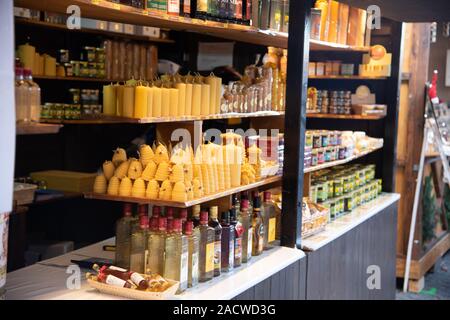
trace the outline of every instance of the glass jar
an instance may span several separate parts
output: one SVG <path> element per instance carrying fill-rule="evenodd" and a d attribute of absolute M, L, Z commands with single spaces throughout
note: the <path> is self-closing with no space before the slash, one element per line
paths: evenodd
<path fill-rule="evenodd" d="M 44 119 L 51 119 L 51 111 L 53 108 L 53 104 L 51 103 L 46 103 L 42 106 L 41 113 L 41 118 Z"/>
<path fill-rule="evenodd" d="M 93 47 L 85 46 L 82 53 L 82 60 L 86 62 L 95 62 L 96 60 L 96 49 L 97 48 Z"/>
<path fill-rule="evenodd" d="M 309 194 L 309 198 L 311 202 L 316 203 L 317 203 L 317 186 L 316 184 L 312 184 L 310 187 Z"/>
<path fill-rule="evenodd" d="M 282 1 L 278 0 L 271 0 L 270 3 L 270 29 L 274 31 L 281 31 L 282 17 Z"/>
<path fill-rule="evenodd" d="M 65 49 L 60 49 L 59 52 L 59 63 L 63 65 L 66 63 L 68 63 L 70 61 L 69 56 L 69 50 Z"/>
<path fill-rule="evenodd" d="M 318 148 L 317 151 L 317 163 L 320 165 L 324 163 L 325 163 L 325 149 L 323 148 Z"/>
<path fill-rule="evenodd" d="M 103 48 L 96 48 L 95 51 L 95 55 L 96 55 L 95 59 L 97 63 L 104 63 L 105 61 L 105 49 Z"/>

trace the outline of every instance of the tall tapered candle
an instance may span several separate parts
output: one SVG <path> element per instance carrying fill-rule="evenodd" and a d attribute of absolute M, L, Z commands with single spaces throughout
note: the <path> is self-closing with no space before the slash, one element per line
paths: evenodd
<path fill-rule="evenodd" d="M 222 79 L 219 77 L 215 77 L 216 84 L 215 87 L 216 91 L 215 98 L 216 99 L 215 106 L 215 113 L 217 114 L 221 113 L 220 110 L 220 106 L 222 94 Z"/>
<path fill-rule="evenodd" d="M 193 86 L 191 83 L 187 83 L 186 86 L 186 96 L 185 115 L 189 115 L 188 116 L 192 115 L 192 100 L 193 90 Z"/>
<path fill-rule="evenodd" d="M 123 116 L 126 117 L 132 118 L 134 115 L 134 101 L 135 87 L 126 85 L 125 87 L 124 85 L 123 100 Z"/>
<path fill-rule="evenodd" d="M 178 83 L 177 82 L 176 87 L 178 90 L 179 97 L 178 104 L 178 116 L 185 116 L 186 114 L 186 84 L 182 83 Z"/>
<path fill-rule="evenodd" d="M 207 83 L 210 87 L 210 97 L 209 110 L 209 114 L 216 114 L 215 108 L 216 104 L 216 92 L 217 94 L 216 86 L 217 84 L 216 79 L 217 78 L 212 75 L 211 75 L 205 78 L 206 85 Z"/>
<path fill-rule="evenodd" d="M 205 116 L 210 115 L 210 85 L 206 84 L 202 84 L 201 99 L 201 115 Z"/>
<path fill-rule="evenodd" d="M 116 113 L 116 86 L 112 85 L 109 85 L 103 86 L 103 114 L 108 115 L 115 115 Z"/>
<path fill-rule="evenodd" d="M 154 88 L 152 87 L 147 87 L 147 117 L 152 117 L 153 111 L 153 96 Z"/>
<path fill-rule="evenodd" d="M 175 88 L 171 88 L 169 89 L 170 93 L 170 103 L 169 116 L 174 117 L 178 117 L 179 115 L 179 90 Z"/>
<path fill-rule="evenodd" d="M 161 107 L 162 101 L 162 89 L 158 87 L 153 87 L 153 104 L 152 117 L 161 117 L 162 111 L 162 105 Z"/>
<path fill-rule="evenodd" d="M 161 102 L 161 116 L 166 117 L 168 117 L 170 113 L 169 108 L 170 110 L 170 89 L 168 88 L 161 88 L 161 97 L 162 95 Z"/>
<path fill-rule="evenodd" d="M 119 116 L 123 116 L 123 112 L 124 86 L 122 85 L 117 85 L 116 88 L 116 115 Z"/>
<path fill-rule="evenodd" d="M 201 114 L 202 89 L 202 85 L 200 84 L 193 84 L 192 103 L 192 115 L 195 116 L 200 116 Z"/>
<path fill-rule="evenodd" d="M 134 113 L 134 117 L 137 118 L 145 118 L 147 114 L 147 104 L 148 96 L 147 87 L 146 87 L 142 85 L 139 85 L 135 87 L 135 94 Z"/>

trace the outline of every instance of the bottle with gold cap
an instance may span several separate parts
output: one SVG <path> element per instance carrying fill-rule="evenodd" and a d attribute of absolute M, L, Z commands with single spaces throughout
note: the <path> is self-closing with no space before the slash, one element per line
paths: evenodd
<path fill-rule="evenodd" d="M 222 243 L 221 239 L 222 233 L 222 228 L 219 221 L 218 220 L 218 207 L 213 205 L 210 209 L 209 220 L 209 226 L 213 228 L 215 233 L 214 250 L 214 276 L 219 276 L 221 272 L 221 249 Z"/>

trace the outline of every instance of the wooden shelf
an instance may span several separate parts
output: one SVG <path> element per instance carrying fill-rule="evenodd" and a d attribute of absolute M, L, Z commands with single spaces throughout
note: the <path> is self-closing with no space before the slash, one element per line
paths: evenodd
<path fill-rule="evenodd" d="M 368 150 L 352 156 L 346 159 L 328 162 L 327 162 L 323 164 L 311 167 L 306 168 L 304 169 L 304 173 L 308 173 L 328 168 L 348 163 L 352 161 L 365 156 L 371 153 L 381 149 L 382 148 L 374 148 L 369 150 Z"/>
<path fill-rule="evenodd" d="M 53 76 L 37 75 L 33 75 L 33 79 L 36 80 L 42 80 L 63 81 L 72 81 L 89 82 L 114 83 L 118 82 L 120 80 L 115 80 L 99 78 L 76 77 L 67 77 L 69 76 L 63 77 Z"/>
<path fill-rule="evenodd" d="M 90 199 L 136 203 L 143 204 L 150 204 L 158 206 L 164 206 L 182 208 L 186 208 L 228 196 L 245 191 L 272 184 L 278 183 L 282 181 L 281 176 L 273 176 L 254 183 L 230 189 L 189 201 L 183 202 L 168 201 L 158 200 L 152 200 L 144 198 L 125 197 L 117 196 L 112 196 L 105 194 L 89 193 L 85 193 L 85 198 Z"/>
<path fill-rule="evenodd" d="M 132 34 L 120 33 L 107 30 L 95 29 L 84 28 L 80 29 L 73 29 L 69 32 L 85 33 L 110 37 L 120 37 L 135 40 L 152 42 L 159 43 L 166 43 L 170 44 L 175 43 L 174 40 L 169 39 L 153 38 L 151 37 Z M 49 29 L 68 31 L 66 25 L 52 23 L 30 19 L 15 17 L 15 24 L 34 26 L 41 27 Z"/>
<path fill-rule="evenodd" d="M 313 118 L 328 119 L 332 119 L 353 120 L 378 120 L 382 119 L 386 117 L 386 115 L 350 115 L 332 114 L 312 113 L 308 113 L 306 118 Z"/>
<path fill-rule="evenodd" d="M 313 76 L 311 75 L 307 77 L 310 79 L 315 79 L 334 80 L 385 80 L 388 78 L 386 77 L 380 77 L 364 76 L 354 75 L 350 76 L 346 75 L 332 76 L 319 76 L 315 75 Z"/>
<path fill-rule="evenodd" d="M 76 124 L 80 125 L 87 124 L 116 124 L 124 123 L 147 124 L 156 123 L 179 122 L 201 121 L 229 119 L 247 118 L 270 117 L 284 116 L 284 111 L 279 112 L 269 111 L 262 111 L 264 112 L 222 114 L 207 116 L 194 116 L 176 117 L 178 118 L 170 117 L 148 118 L 130 118 L 110 116 L 105 116 L 103 115 L 98 118 L 92 119 L 70 120 L 42 119 L 41 123 L 62 124 Z"/>
<path fill-rule="evenodd" d="M 370 47 L 361 47 L 345 45 L 317 40 L 311 39 L 310 42 L 310 50 L 313 51 L 345 51 L 364 52 L 368 52 L 370 51 Z"/>
<path fill-rule="evenodd" d="M 19 135 L 30 135 L 51 134 L 57 134 L 62 126 L 61 124 L 50 124 L 34 123 L 32 124 L 17 124 L 16 127 L 16 134 Z"/>

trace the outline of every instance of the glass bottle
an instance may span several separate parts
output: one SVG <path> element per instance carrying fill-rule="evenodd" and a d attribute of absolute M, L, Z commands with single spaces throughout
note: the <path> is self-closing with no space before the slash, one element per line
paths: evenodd
<path fill-rule="evenodd" d="M 237 220 L 237 216 L 236 211 L 233 207 L 230 211 L 230 218 L 231 224 L 234 228 L 234 266 L 235 268 L 241 266 L 242 262 L 242 240 L 243 228 L 241 223 Z"/>
<path fill-rule="evenodd" d="M 279 0 L 271 0 L 270 3 L 270 29 L 274 31 L 281 31 L 282 15 L 282 10 L 281 1 Z"/>
<path fill-rule="evenodd" d="M 180 16 L 189 17 L 191 16 L 191 0 L 181 0 L 180 5 Z"/>
<path fill-rule="evenodd" d="M 29 88 L 28 84 L 24 80 L 23 68 L 15 68 L 16 77 L 15 88 L 15 92 L 16 122 L 22 122 L 26 123 L 30 121 L 29 108 L 30 103 L 29 100 Z"/>
<path fill-rule="evenodd" d="M 206 19 L 207 15 L 208 5 L 208 0 L 197 0 L 196 3 L 195 18 L 202 19 Z"/>
<path fill-rule="evenodd" d="M 271 192 L 267 191 L 264 194 L 264 200 L 261 211 L 262 213 L 264 224 L 265 233 L 264 236 L 264 248 L 267 249 L 272 245 L 275 240 L 276 236 L 276 209 L 274 204 L 272 201 L 272 196 Z"/>
<path fill-rule="evenodd" d="M 194 206 L 193 207 L 192 215 L 192 219 L 194 226 L 194 228 L 197 228 L 200 224 L 200 213 L 201 209 L 200 205 L 196 205 Z"/>
<path fill-rule="evenodd" d="M 214 250 L 215 230 L 208 226 L 208 212 L 202 211 L 200 215 L 200 223 L 199 227 L 200 235 L 199 261 L 199 281 L 202 282 L 208 281 L 212 279 L 214 275 Z"/>
<path fill-rule="evenodd" d="M 240 202 L 241 204 L 243 200 L 248 200 L 248 205 L 249 205 L 248 209 L 250 213 L 251 212 L 253 211 L 252 202 L 250 198 L 249 199 L 248 191 L 243 191 L 242 193 L 241 191 Z"/>
<path fill-rule="evenodd" d="M 208 0 L 207 3 L 207 14 L 209 19 L 211 20 L 215 20 L 218 18 L 219 14 L 219 6 L 220 4 L 218 0 Z"/>
<path fill-rule="evenodd" d="M 232 270 L 234 266 L 234 226 L 230 224 L 230 216 L 229 212 L 222 212 L 221 216 L 222 238 L 222 246 L 221 269 L 222 272 L 228 272 Z"/>
<path fill-rule="evenodd" d="M 199 237 L 194 233 L 193 226 L 193 221 L 187 221 L 184 225 L 184 232 L 188 240 L 188 287 L 193 287 L 198 284 L 199 270 Z"/>
<path fill-rule="evenodd" d="M 181 209 L 179 213 L 179 218 L 181 219 L 182 223 L 183 224 L 187 222 L 187 218 L 188 214 L 187 209 Z"/>
<path fill-rule="evenodd" d="M 181 219 L 173 219 L 173 230 L 171 234 L 166 237 L 165 246 L 164 278 L 175 280 L 180 282 L 178 292 L 182 292 L 187 289 L 188 277 L 188 238 L 182 234 L 182 224 Z"/>
<path fill-rule="evenodd" d="M 221 241 L 222 229 L 220 224 L 218 220 L 218 207 L 213 205 L 210 209 L 209 222 L 209 226 L 213 228 L 215 233 L 214 252 L 214 276 L 218 276 L 220 275 L 221 267 Z"/>
<path fill-rule="evenodd" d="M 140 220 L 142 216 L 148 216 L 148 206 L 146 205 L 138 205 L 138 216 L 136 217 L 134 217 L 134 221 L 132 225 L 132 233 L 139 230 L 140 228 Z"/>
<path fill-rule="evenodd" d="M 149 253 L 147 261 L 147 273 L 149 274 L 150 272 L 155 273 L 162 275 L 164 270 L 164 258 L 165 242 L 167 226 L 167 219 L 164 217 L 158 217 L 158 231 L 150 235 L 148 241 L 148 247 Z"/>
<path fill-rule="evenodd" d="M 226 21 L 228 19 L 229 1 L 230 0 L 218 0 L 219 19 L 222 21 Z"/>
<path fill-rule="evenodd" d="M 41 90 L 39 86 L 36 82 L 33 81 L 32 72 L 32 71 L 28 69 L 24 69 L 24 79 L 27 83 L 29 87 L 29 103 L 30 121 L 37 122 L 39 122 L 40 118 L 41 108 Z"/>
<path fill-rule="evenodd" d="M 167 3 L 167 13 L 168 15 L 172 15 L 179 16 L 180 14 L 180 0 L 168 0 Z"/>
<path fill-rule="evenodd" d="M 253 231 L 252 256 L 256 256 L 260 255 L 263 251 L 264 247 L 264 232 L 265 234 L 263 219 L 262 221 L 260 205 L 261 207 L 261 201 L 258 196 L 254 201 L 253 207 L 252 224 Z"/>
<path fill-rule="evenodd" d="M 242 239 L 242 262 L 244 263 L 248 262 L 251 258 L 252 254 L 252 245 L 253 235 L 252 220 L 251 213 L 249 210 L 249 200 L 242 200 L 241 204 L 241 208 L 239 216 L 239 220 L 243 228 Z"/>
<path fill-rule="evenodd" d="M 271 1 L 269 0 L 259 0 L 259 2 L 258 15 L 259 19 L 257 27 L 262 30 L 266 30 L 269 28 L 270 20 L 270 5 Z"/>
<path fill-rule="evenodd" d="M 166 208 L 166 213 L 165 215 L 168 221 L 171 220 L 175 219 L 174 218 L 174 208 L 170 207 Z"/>
<path fill-rule="evenodd" d="M 127 269 L 129 269 L 130 265 L 130 257 L 132 226 L 133 219 L 132 214 L 132 207 L 130 203 L 125 203 L 123 210 L 123 217 L 117 221 L 116 226 L 116 240 L 115 263 L 120 267 Z"/>
<path fill-rule="evenodd" d="M 147 263 L 148 250 L 147 249 L 149 225 L 148 216 L 140 216 L 140 229 L 134 232 L 131 236 L 131 242 L 130 265 L 130 270 L 140 273 L 145 273 L 145 266 Z"/>

